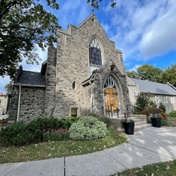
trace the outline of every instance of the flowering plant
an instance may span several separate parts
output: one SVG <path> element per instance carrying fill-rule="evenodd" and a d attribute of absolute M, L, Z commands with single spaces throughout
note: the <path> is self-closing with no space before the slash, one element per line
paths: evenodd
<path fill-rule="evenodd" d="M 44 129 L 43 136 L 43 140 L 46 141 L 61 141 L 68 140 L 69 138 L 69 131 L 68 129 L 60 128 L 58 130 L 54 130 L 54 129 L 46 131 Z"/>

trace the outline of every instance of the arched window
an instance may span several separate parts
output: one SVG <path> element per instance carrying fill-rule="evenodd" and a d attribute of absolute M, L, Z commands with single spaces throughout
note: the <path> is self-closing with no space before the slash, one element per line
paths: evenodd
<path fill-rule="evenodd" d="M 110 76 L 109 75 L 106 79 L 106 80 L 104 84 L 104 88 L 112 88 L 117 89 L 117 86 L 114 79 Z"/>
<path fill-rule="evenodd" d="M 102 64 L 101 48 L 99 44 L 97 39 L 95 37 L 93 38 L 92 38 L 89 44 L 89 61 L 90 65 L 95 66 L 101 66 Z"/>

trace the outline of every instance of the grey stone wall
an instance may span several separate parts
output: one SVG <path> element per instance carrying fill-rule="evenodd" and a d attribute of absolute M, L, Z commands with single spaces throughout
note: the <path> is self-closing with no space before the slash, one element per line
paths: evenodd
<path fill-rule="evenodd" d="M 129 95 L 127 85 L 126 79 L 126 75 L 122 74 L 117 67 L 117 65 L 112 71 L 111 69 L 111 65 L 114 64 L 116 64 L 111 60 L 109 60 L 105 66 L 99 70 L 93 72 L 95 72 L 95 78 L 94 85 L 95 83 L 94 93 L 94 97 L 95 107 L 94 107 L 98 114 L 105 114 L 105 112 L 102 112 L 102 109 L 104 109 L 104 91 L 103 86 L 105 81 L 108 76 L 112 76 L 115 80 L 117 84 L 118 88 L 118 92 L 119 108 L 120 110 L 119 115 L 123 115 L 126 111 L 127 105 L 130 105 Z"/>
<path fill-rule="evenodd" d="M 22 87 L 21 92 L 21 100 L 20 107 L 19 120 L 29 121 L 35 118 L 36 117 L 43 116 L 44 114 L 44 102 L 45 88 L 29 87 Z"/>
<path fill-rule="evenodd" d="M 102 83 L 104 74 L 97 75 L 97 79 L 93 85 L 86 87 L 82 87 L 82 82 L 90 77 L 89 56 L 89 42 L 92 36 L 96 36 L 96 37 L 101 45 L 102 49 L 103 65 L 111 59 L 115 64 L 118 68 L 117 76 L 121 75 L 119 78 L 119 83 L 121 87 L 122 98 L 122 109 L 124 109 L 129 100 L 127 88 L 125 80 L 125 70 L 122 59 L 122 52 L 116 49 L 114 42 L 110 41 L 103 29 L 93 14 L 90 18 L 77 27 L 72 26 L 70 25 L 67 31 L 58 30 L 58 45 L 57 49 L 56 72 L 56 98 L 54 111 L 53 116 L 69 116 L 71 107 L 78 107 L 79 113 L 84 114 L 92 111 L 92 94 L 94 91 L 94 101 L 95 105 L 100 113 L 103 105 L 104 105 L 103 98 L 103 90 Z M 72 84 L 75 80 L 76 86 L 75 90 L 72 89 Z"/>
<path fill-rule="evenodd" d="M 19 119 L 18 120 L 29 121 L 35 118 L 36 117 L 43 116 L 44 114 L 44 106 L 45 88 L 38 87 L 40 88 L 34 87 L 23 87 L 22 85 L 21 90 L 21 95 Z M 9 120 L 17 120 L 18 102 L 19 96 L 19 90 L 17 86 L 16 86 L 13 91 L 10 99 L 9 116 Z"/>
<path fill-rule="evenodd" d="M 55 48 L 51 46 L 48 49 L 48 56 L 47 63 L 47 67 L 45 75 L 46 88 L 45 93 L 44 103 L 45 115 L 48 116 L 52 116 L 54 111 L 55 105 L 55 99 L 56 93 L 55 95 L 56 83 L 56 48 Z"/>
<path fill-rule="evenodd" d="M 18 102 L 18 89 L 19 91 L 18 87 L 14 87 L 14 88 L 10 96 L 9 110 L 8 114 L 9 112 L 9 120 L 16 120 L 17 116 Z"/>

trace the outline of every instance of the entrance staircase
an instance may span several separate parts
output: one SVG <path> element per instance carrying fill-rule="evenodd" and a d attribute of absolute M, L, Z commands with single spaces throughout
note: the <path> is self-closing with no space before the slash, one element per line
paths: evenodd
<path fill-rule="evenodd" d="M 130 119 L 133 119 L 135 122 L 135 131 L 137 131 L 147 127 L 150 127 L 151 125 L 152 124 L 148 124 L 147 121 L 147 117 L 144 115 L 132 115 L 134 116 Z"/>
<path fill-rule="evenodd" d="M 146 115 L 131 115 L 130 119 L 131 119 L 135 121 L 135 129 L 133 130 L 137 131 L 147 127 L 149 127 L 152 125 L 147 123 L 147 119 Z M 123 127 L 123 123 L 122 122 L 124 121 L 124 117 L 118 117 L 120 118 L 114 117 L 112 118 L 111 119 L 111 125 L 117 130 L 115 131 L 119 131 L 123 132 L 124 131 Z"/>

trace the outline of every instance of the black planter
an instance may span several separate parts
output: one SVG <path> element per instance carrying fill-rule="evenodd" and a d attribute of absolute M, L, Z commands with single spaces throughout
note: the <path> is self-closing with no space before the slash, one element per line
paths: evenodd
<path fill-rule="evenodd" d="M 159 117 L 155 118 L 151 118 L 153 128 L 154 127 L 159 127 L 157 128 L 161 127 L 161 118 Z"/>
<path fill-rule="evenodd" d="M 126 134 L 133 135 L 134 134 L 134 130 L 135 122 L 133 121 L 129 121 L 127 122 L 123 122 L 123 126 Z"/>

